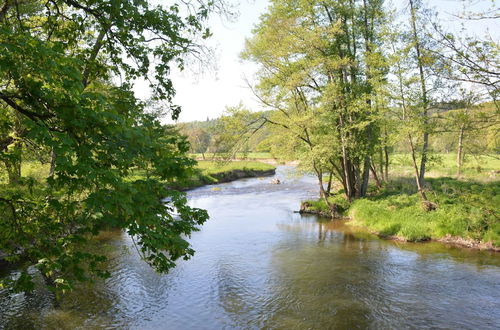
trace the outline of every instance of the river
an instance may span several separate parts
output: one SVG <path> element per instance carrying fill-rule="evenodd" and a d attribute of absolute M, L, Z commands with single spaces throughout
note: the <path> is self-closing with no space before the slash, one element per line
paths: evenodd
<path fill-rule="evenodd" d="M 202 187 L 188 192 L 190 204 L 208 210 L 211 218 L 190 240 L 196 252 L 194 258 L 180 262 L 169 274 L 158 275 L 139 259 L 128 236 L 120 232 L 111 232 L 101 235 L 94 248 L 108 255 L 109 279 L 81 285 L 62 299 L 60 308 L 53 308 L 49 294 L 42 288 L 29 295 L 22 294 L 9 295 L 4 291 L 0 291 L 0 328 L 39 328 L 60 329 L 91 328 L 178 329 L 258 329 L 262 328 L 291 329 L 411 328 L 500 329 L 500 254 L 463 249 L 436 243 L 405 243 L 383 240 L 359 230 L 353 230 L 342 221 L 333 222 L 295 213 L 301 200 L 317 195 L 317 187 L 313 178 L 293 175 L 293 167 L 279 166 L 276 176 L 284 182 L 279 185 L 270 184 L 270 178 L 252 178 L 214 186 Z"/>

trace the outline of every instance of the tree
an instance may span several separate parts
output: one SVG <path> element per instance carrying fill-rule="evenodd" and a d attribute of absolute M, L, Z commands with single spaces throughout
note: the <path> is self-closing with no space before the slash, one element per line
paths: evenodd
<path fill-rule="evenodd" d="M 205 159 L 205 153 L 206 153 L 211 141 L 211 136 L 205 129 L 197 127 L 193 127 L 191 128 L 186 125 L 180 125 L 182 133 L 186 135 L 190 144 L 190 148 L 191 152 L 196 153 L 201 153 L 203 159 Z"/>
<path fill-rule="evenodd" d="M 275 111 L 275 116 L 264 118 L 267 122 L 288 131 L 302 157 L 319 179 L 320 194 L 328 204 L 328 194 L 323 184 L 323 176 L 336 177 L 343 185 L 346 198 L 351 199 L 365 196 L 367 192 L 371 162 L 379 132 L 378 126 L 379 112 L 376 95 L 383 83 L 386 70 L 383 55 L 380 50 L 381 40 L 380 30 L 384 23 L 384 12 L 381 1 L 323 1 L 301 2 L 282 0 L 273 1 L 268 13 L 262 17 L 261 21 L 254 31 L 254 37 L 247 42 L 243 57 L 257 62 L 261 67 L 258 77 L 259 83 L 255 91 L 262 103 Z"/>
<path fill-rule="evenodd" d="M 230 159 L 236 156 L 236 153 L 241 152 L 246 156 L 249 151 L 249 140 L 263 127 L 264 123 L 260 120 L 262 114 L 258 112 L 252 112 L 244 107 L 241 101 L 238 105 L 230 107 L 226 107 L 224 114 L 215 121 L 215 125 L 211 129 L 213 140 L 213 157 L 219 157 L 219 159 Z"/>
<path fill-rule="evenodd" d="M 134 240 L 145 261 L 159 271 L 168 271 L 178 258 L 188 258 L 194 253 L 185 238 L 208 218 L 205 211 L 188 207 L 183 194 L 166 188 L 165 183 L 189 174 L 194 162 L 186 156 L 189 144 L 177 134 L 167 134 L 158 117 L 146 111 L 143 102 L 136 99 L 128 82 L 141 77 L 148 80 L 155 99 L 167 101 L 175 119 L 181 109 L 171 103 L 175 91 L 168 75 L 173 64 L 183 68 L 183 55 L 197 51 L 196 38 L 210 36 L 202 23 L 212 8 L 202 3 L 190 4 L 189 14 L 182 18 L 179 4 L 166 7 L 143 0 L 76 1 L 68 0 L 32 1 L 26 2 L 5 0 L 0 5 L 0 160 L 19 160 L 19 154 L 14 151 L 19 142 L 54 154 L 53 174 L 40 183 L 26 179 L 12 185 L 3 185 L 0 191 L 0 250 L 10 261 L 27 260 L 35 264 L 50 285 L 57 288 L 68 288 L 73 280 L 86 280 L 89 274 L 106 275 L 99 265 L 103 257 L 85 252 L 85 241 L 103 229 L 111 227 L 124 229 Z M 24 271 L 20 277 L 7 280 L 4 284 L 19 290 L 33 289 L 32 277 Z M 131 180 L 126 177 L 136 168 L 147 165 L 153 175 L 143 179 Z"/>
<path fill-rule="evenodd" d="M 443 97 L 447 86 L 441 81 L 436 73 L 439 65 L 434 54 L 439 52 L 439 46 L 425 33 L 427 13 L 420 0 L 408 0 L 409 13 L 396 28 L 393 32 L 388 34 L 388 45 L 387 50 L 390 60 L 391 75 L 388 93 L 392 109 L 392 114 L 397 123 L 395 131 L 406 140 L 412 161 L 417 188 L 423 202 L 424 207 L 429 210 L 433 209 L 437 206 L 429 201 L 424 189 L 425 183 L 425 176 L 429 159 L 429 141 L 434 123 L 431 114 L 434 97 Z"/>

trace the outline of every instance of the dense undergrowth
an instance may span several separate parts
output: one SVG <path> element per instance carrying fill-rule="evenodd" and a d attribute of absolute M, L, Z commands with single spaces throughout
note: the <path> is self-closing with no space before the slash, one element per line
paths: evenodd
<path fill-rule="evenodd" d="M 414 185 L 410 178 L 402 178 L 394 180 L 378 191 L 372 191 L 369 197 L 354 201 L 351 205 L 340 195 L 331 196 L 331 202 L 337 203 L 340 212 L 345 215 L 349 215 L 352 220 L 350 224 L 366 227 L 382 236 L 394 236 L 410 241 L 420 241 L 432 239 L 438 239 L 448 236 L 452 236 L 484 242 L 490 242 L 495 246 L 500 247 L 500 181 L 485 183 L 470 181 L 462 181 L 451 178 L 431 178 L 427 180 L 427 195 L 430 200 L 438 205 L 438 209 L 430 212 L 423 210 L 420 198 L 416 193 Z M 325 201 L 308 201 L 312 209 L 327 211 Z"/>

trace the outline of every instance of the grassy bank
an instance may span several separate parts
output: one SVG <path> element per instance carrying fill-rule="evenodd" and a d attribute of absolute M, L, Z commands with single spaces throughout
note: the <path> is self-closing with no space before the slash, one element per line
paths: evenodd
<path fill-rule="evenodd" d="M 410 178 L 400 178 L 395 180 L 367 198 L 358 200 L 350 205 L 339 195 L 332 198 L 332 202 L 338 203 L 341 211 L 352 219 L 349 223 L 356 226 L 361 226 L 384 237 L 390 237 L 402 239 L 409 241 L 438 240 L 452 241 L 456 238 L 470 242 L 480 242 L 493 247 L 500 247 L 500 211 L 498 207 L 500 203 L 500 181 L 485 183 L 470 181 L 462 181 L 450 178 L 428 178 L 428 198 L 439 206 L 435 211 L 427 212 L 422 208 L 420 199 Z M 324 201 L 309 201 L 311 211 L 327 211 Z"/>
<path fill-rule="evenodd" d="M 213 161 L 198 161 L 189 178 L 181 179 L 175 182 L 165 182 L 175 188 L 182 189 L 187 189 L 202 186 L 208 184 L 214 184 L 233 180 L 245 177 L 253 177 L 263 175 L 271 175 L 275 169 L 274 166 L 264 163 L 256 161 L 244 161 L 226 162 L 222 163 Z M 21 172 L 23 177 L 32 179 L 42 184 L 48 176 L 49 172 L 49 165 L 36 162 L 23 162 Z M 145 170 L 136 170 L 128 176 L 128 180 L 135 180 L 147 177 Z M 4 172 L 0 177 L 0 185 L 6 185 L 7 181 L 7 177 Z"/>
<path fill-rule="evenodd" d="M 248 177 L 253 177 L 274 174 L 275 167 L 269 164 L 256 161 L 241 161 L 220 163 L 213 161 L 199 161 L 193 174 L 190 178 L 182 180 L 176 183 L 176 187 L 183 189 L 187 189 L 202 186 L 208 184 L 214 184 L 231 181 L 241 178 Z"/>
<path fill-rule="evenodd" d="M 274 159 L 273 155 L 269 152 L 255 152 L 243 153 L 239 152 L 234 155 L 234 158 L 239 159 L 253 160 L 258 159 Z M 210 160 L 215 157 L 216 158 L 221 157 L 216 154 L 215 156 L 213 153 L 205 153 L 204 155 L 206 160 Z M 197 159 L 201 159 L 203 154 L 199 153 L 192 153 L 194 154 L 190 154 L 190 156 Z"/>

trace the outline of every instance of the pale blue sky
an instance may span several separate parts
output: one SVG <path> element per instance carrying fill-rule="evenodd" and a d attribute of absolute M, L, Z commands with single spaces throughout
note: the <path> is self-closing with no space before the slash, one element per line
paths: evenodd
<path fill-rule="evenodd" d="M 244 77 L 251 79 L 257 68 L 254 64 L 240 61 L 239 54 L 243 50 L 245 38 L 251 37 L 251 29 L 259 22 L 259 17 L 266 9 L 269 4 L 268 0 L 241 0 L 238 6 L 239 18 L 234 22 L 225 22 L 219 17 L 211 17 L 210 26 L 213 32 L 209 45 L 216 47 L 217 61 L 218 70 L 206 72 L 202 74 L 198 73 L 196 68 L 180 73 L 175 71 L 172 76 L 177 93 L 174 101 L 183 108 L 179 121 L 203 120 L 220 116 L 226 107 L 236 105 L 241 101 L 249 108 L 255 110 L 261 109 L 259 104 L 246 85 Z M 464 1 L 460 0 L 433 0 L 427 2 L 439 12 L 443 24 L 448 25 L 453 29 L 458 29 L 459 20 L 452 16 L 462 10 Z M 497 40 L 500 33 L 500 22 L 487 20 L 485 21 L 475 21 L 467 25 L 467 29 L 474 33 L 483 35 L 488 30 Z M 473 3 L 475 9 L 491 6 L 491 0 L 468 0 L 467 3 Z M 396 7 L 401 9 L 408 0 L 392 0 Z M 136 91 L 139 96 L 144 96 L 146 92 L 141 84 L 137 84 Z M 498 0 L 495 5 L 498 9 Z"/>
<path fill-rule="evenodd" d="M 243 63 L 238 57 L 244 46 L 245 38 L 250 37 L 252 28 L 258 21 L 260 16 L 266 9 L 268 5 L 268 0 L 242 0 L 237 8 L 240 14 L 235 22 L 228 22 L 218 17 L 214 17 L 209 21 L 213 34 L 209 45 L 216 47 L 217 63 L 218 70 L 205 72 L 201 74 L 188 70 L 173 77 L 174 83 L 177 93 L 175 100 L 183 109 L 179 121 L 205 120 L 207 117 L 212 118 L 218 117 L 224 110 L 226 106 L 236 105 L 241 101 L 250 108 L 258 108 L 258 104 L 246 86 L 244 76 L 252 77 L 257 67 L 251 63 Z"/>

